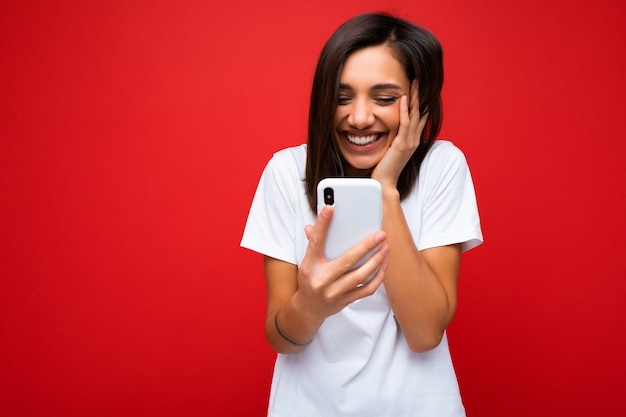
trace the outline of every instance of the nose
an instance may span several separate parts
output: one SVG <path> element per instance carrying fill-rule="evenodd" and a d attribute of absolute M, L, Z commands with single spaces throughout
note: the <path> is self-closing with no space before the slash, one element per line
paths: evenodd
<path fill-rule="evenodd" d="M 357 129 L 363 129 L 368 127 L 375 123 L 375 117 L 369 104 L 366 100 L 355 100 L 350 111 L 348 118 L 348 123 L 353 127 Z"/>

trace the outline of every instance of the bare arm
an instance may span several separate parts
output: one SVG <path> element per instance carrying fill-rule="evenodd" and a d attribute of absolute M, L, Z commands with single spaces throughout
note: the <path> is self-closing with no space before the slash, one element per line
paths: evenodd
<path fill-rule="evenodd" d="M 266 337 L 273 349 L 280 353 L 293 353 L 305 350 L 326 318 L 338 312 L 354 301 L 372 295 L 384 279 L 386 269 L 383 263 L 388 251 L 388 246 L 383 244 L 374 256 L 354 271 L 348 272 L 351 267 L 366 254 L 386 239 L 385 232 L 378 232 L 370 236 L 332 262 L 327 262 L 323 257 L 324 240 L 334 211 L 328 206 L 322 209 L 314 226 L 307 226 L 305 230 L 309 243 L 305 257 L 299 269 L 296 265 L 265 256 L 265 270 L 268 300 L 265 324 Z M 359 287 L 378 267 L 378 272 L 369 282 Z"/>
<path fill-rule="evenodd" d="M 383 229 L 388 231 L 388 243 L 392 249 L 388 256 L 388 266 L 385 282 L 385 286 L 391 307 L 411 349 L 417 352 L 427 351 L 439 345 L 444 331 L 453 318 L 457 303 L 457 284 L 461 253 L 460 244 L 438 247 L 419 251 L 415 245 L 400 205 L 399 196 L 396 190 L 390 190 L 384 197 Z"/>
<path fill-rule="evenodd" d="M 444 331 L 454 316 L 457 302 L 457 284 L 461 251 L 460 245 L 450 245 L 419 251 L 413 239 L 401 207 L 397 183 L 401 171 L 419 144 L 422 131 L 429 115 L 419 115 L 417 82 L 413 82 L 411 90 L 411 100 L 410 107 L 406 96 L 401 98 L 400 111 L 400 128 L 389 149 L 372 173 L 372 177 L 380 181 L 383 189 L 383 229 L 388 235 L 388 243 L 391 249 L 388 259 L 388 269 L 385 281 L 385 286 L 391 307 L 411 349 L 417 353 L 433 349 L 440 343 Z"/>
<path fill-rule="evenodd" d="M 271 347 L 279 353 L 294 353 L 305 349 L 321 325 L 321 322 L 308 320 L 292 307 L 290 302 L 298 288 L 297 279 L 298 269 L 296 265 L 265 256 L 264 263 L 267 287 L 267 309 L 265 323 L 265 333 Z M 280 327 L 284 333 L 297 343 L 290 342 L 280 335 L 276 326 L 277 318 Z M 281 312 L 281 318 L 276 316 Z"/>

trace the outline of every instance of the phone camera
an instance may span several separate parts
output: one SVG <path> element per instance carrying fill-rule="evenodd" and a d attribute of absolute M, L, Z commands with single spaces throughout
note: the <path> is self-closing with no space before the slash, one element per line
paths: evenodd
<path fill-rule="evenodd" d="M 324 203 L 327 205 L 333 205 L 334 203 L 334 191 L 332 188 L 328 187 L 324 189 Z"/>

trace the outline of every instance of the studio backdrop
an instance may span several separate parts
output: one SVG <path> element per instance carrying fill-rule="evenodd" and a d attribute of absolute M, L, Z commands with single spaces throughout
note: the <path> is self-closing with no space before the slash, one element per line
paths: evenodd
<path fill-rule="evenodd" d="M 274 151 L 306 142 L 308 99 L 316 59 L 324 43 L 340 23 L 362 12 L 385 10 L 427 27 L 440 39 L 445 51 L 444 122 L 440 138 L 453 141 L 466 155 L 475 182 L 485 244 L 463 256 L 459 288 L 459 310 L 449 330 L 450 345 L 468 416 L 621 416 L 624 409 L 626 265 L 625 233 L 626 79 L 626 8 L 622 1 L 370 0 L 262 1 L 4 1 L 0 5 L 0 409 L 5 416 L 263 416 L 267 405 L 274 355 L 264 338 L 265 288 L 261 257 L 238 246 L 259 175 Z"/>

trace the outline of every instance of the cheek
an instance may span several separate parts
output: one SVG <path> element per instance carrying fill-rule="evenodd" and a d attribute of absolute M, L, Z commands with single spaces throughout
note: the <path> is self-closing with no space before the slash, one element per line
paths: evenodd
<path fill-rule="evenodd" d="M 399 105 L 398 106 L 394 106 L 394 108 L 390 108 L 385 114 L 385 119 L 384 117 L 386 127 L 388 128 L 390 132 L 397 133 L 400 124 L 400 120 Z"/>
<path fill-rule="evenodd" d="M 348 113 L 345 108 L 340 107 L 339 106 L 335 113 L 334 122 L 335 129 L 348 115 Z"/>

